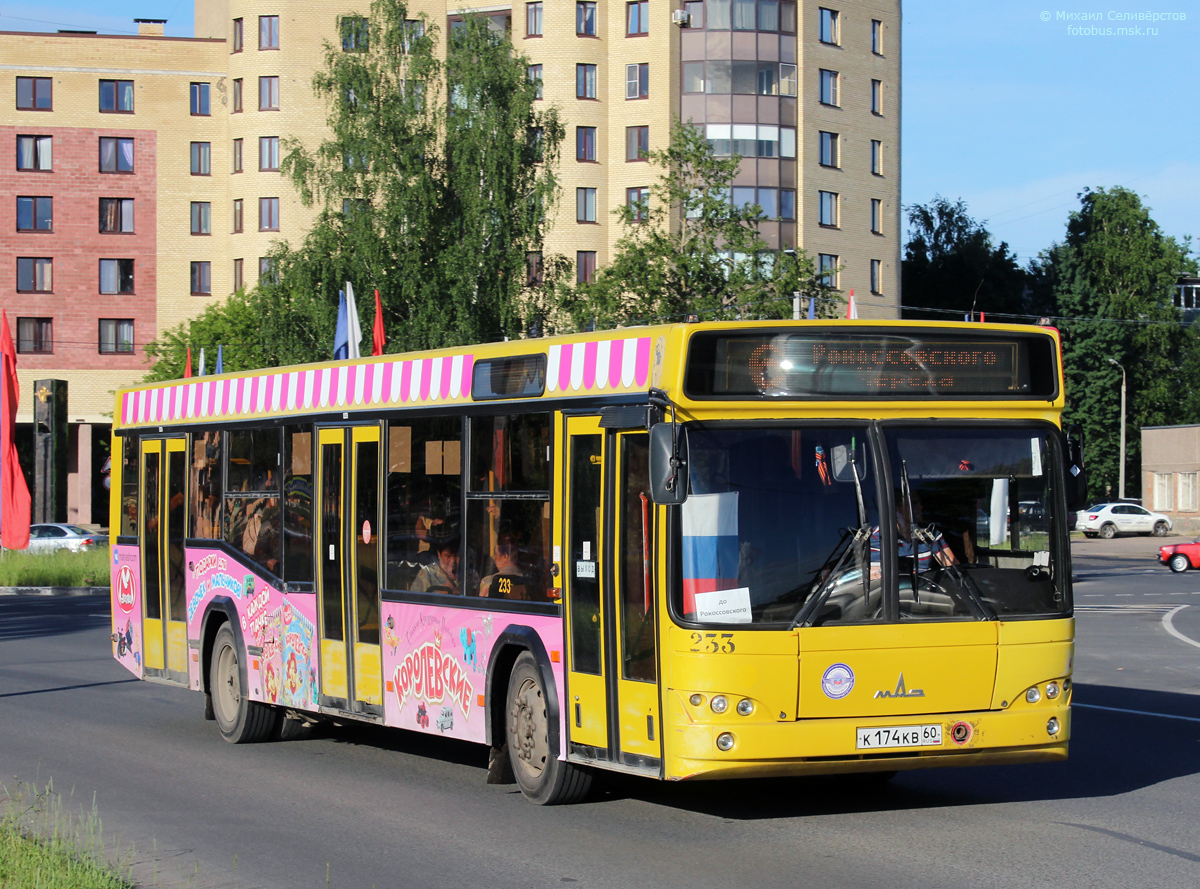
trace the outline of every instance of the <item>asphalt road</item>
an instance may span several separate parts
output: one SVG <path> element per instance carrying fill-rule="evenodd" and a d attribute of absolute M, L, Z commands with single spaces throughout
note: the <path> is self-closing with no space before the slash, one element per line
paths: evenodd
<path fill-rule="evenodd" d="M 0 773 L 5 783 L 52 780 L 71 806 L 98 807 L 107 843 L 129 862 L 142 885 L 268 887 L 539 887 L 574 883 L 589 887 L 1029 887 L 1185 886 L 1200 883 L 1200 574 L 1174 575 L 1152 560 L 1159 541 L 1135 539 L 1075 544 L 1078 617 L 1074 727 L 1071 758 L 1064 764 L 905 773 L 880 789 L 835 779 L 671 785 L 625 780 L 585 805 L 544 809 L 527 804 L 512 788 L 485 785 L 481 749 L 370 728 L 339 729 L 294 742 L 234 747 L 221 741 L 195 693 L 134 681 L 109 657 L 107 599 L 0 597 Z"/>

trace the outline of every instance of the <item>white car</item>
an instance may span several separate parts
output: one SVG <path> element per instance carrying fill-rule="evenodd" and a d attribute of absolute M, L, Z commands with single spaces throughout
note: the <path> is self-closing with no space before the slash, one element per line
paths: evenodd
<path fill-rule="evenodd" d="M 1081 511 L 1077 514 L 1076 529 L 1082 531 L 1088 538 L 1101 537 L 1109 540 L 1119 534 L 1139 534 L 1163 537 L 1171 530 L 1172 524 L 1169 517 L 1162 514 L 1151 512 L 1138 505 L 1129 503 L 1101 503 Z"/>
<path fill-rule="evenodd" d="M 109 541 L 108 536 L 75 525 L 65 524 L 48 523 L 30 525 L 29 552 L 50 552 L 62 549 L 78 552 L 98 548 L 107 548 Z"/>

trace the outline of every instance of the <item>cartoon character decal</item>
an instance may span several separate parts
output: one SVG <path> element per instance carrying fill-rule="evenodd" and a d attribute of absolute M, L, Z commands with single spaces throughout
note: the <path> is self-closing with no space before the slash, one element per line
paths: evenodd
<path fill-rule="evenodd" d="M 279 699 L 279 679 L 277 669 L 274 662 L 265 662 L 264 692 L 264 696 L 267 702 L 272 703 L 277 703 Z"/>
<path fill-rule="evenodd" d="M 436 721 L 436 725 L 440 732 L 444 732 L 448 730 L 453 730 L 454 722 L 453 712 L 451 708 L 445 706 L 441 708 L 440 713 Z"/>
<path fill-rule="evenodd" d="M 122 632 L 112 634 L 111 638 L 117 645 L 117 658 L 124 658 L 132 649 L 133 640 L 132 631 L 132 620 L 126 622 L 125 628 Z"/>
<path fill-rule="evenodd" d="M 425 703 L 421 702 L 418 706 L 416 713 L 416 721 L 419 726 L 426 729 L 429 727 L 429 718 Z"/>
<path fill-rule="evenodd" d="M 476 667 L 477 656 L 476 636 L 469 627 L 464 627 L 459 630 L 460 639 L 463 651 L 463 661 L 473 667 Z"/>

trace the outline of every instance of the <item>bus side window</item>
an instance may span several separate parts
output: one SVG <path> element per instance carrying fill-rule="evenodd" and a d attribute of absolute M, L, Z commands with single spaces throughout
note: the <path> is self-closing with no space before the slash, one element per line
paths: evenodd
<path fill-rule="evenodd" d="M 466 575 L 468 579 L 479 578 L 467 591 L 468 595 L 522 601 L 547 601 L 546 592 L 549 585 L 549 500 L 483 499 L 470 499 L 467 508 L 467 544 Z"/>
<path fill-rule="evenodd" d="M 312 555 L 313 537 L 312 514 L 313 481 L 312 472 L 312 436 L 311 425 L 284 427 L 284 511 L 283 520 L 284 542 L 284 580 L 288 582 L 312 583 Z"/>
<path fill-rule="evenodd" d="M 139 440 L 137 436 L 124 436 L 119 439 L 123 448 L 121 458 L 122 462 L 121 477 L 121 517 L 120 536 L 137 536 L 138 530 Z"/>
<path fill-rule="evenodd" d="M 218 540 L 221 536 L 221 526 L 220 515 L 223 497 L 222 486 L 222 433 L 215 430 L 192 433 L 192 453 L 190 477 L 191 511 L 189 537 Z"/>
<path fill-rule="evenodd" d="M 225 493 L 224 516 L 224 538 L 226 542 L 277 577 L 281 572 L 282 518 L 280 504 L 281 482 L 279 471 L 281 448 L 281 429 L 260 429 L 256 430 L 233 430 L 228 433 L 228 489 Z"/>

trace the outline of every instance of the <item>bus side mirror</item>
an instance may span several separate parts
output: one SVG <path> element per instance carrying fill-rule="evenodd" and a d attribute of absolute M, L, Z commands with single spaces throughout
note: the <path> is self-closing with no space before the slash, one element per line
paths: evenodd
<path fill-rule="evenodd" d="M 1066 428 L 1064 439 L 1065 452 L 1064 457 L 1064 469 L 1065 489 L 1068 509 L 1074 511 L 1088 507 L 1088 492 L 1087 475 L 1084 466 L 1082 428 L 1076 425 L 1072 425 Z"/>
<path fill-rule="evenodd" d="M 661 422 L 650 428 L 649 453 L 649 466 L 651 497 L 656 505 L 679 505 L 686 500 L 689 487 L 688 456 L 688 439 L 686 429 L 671 422 Z"/>

